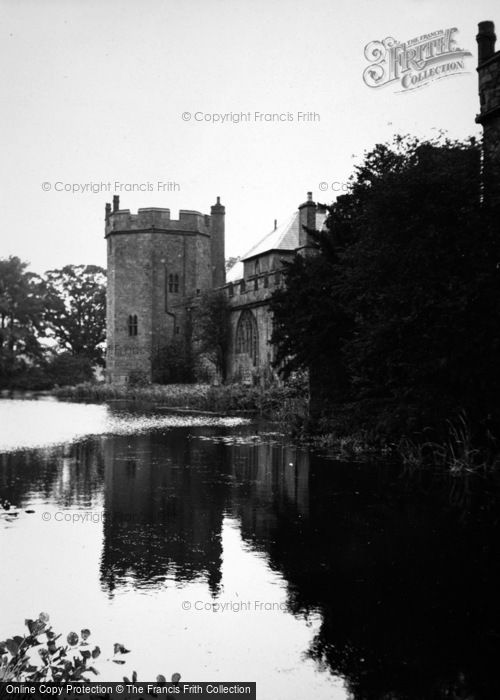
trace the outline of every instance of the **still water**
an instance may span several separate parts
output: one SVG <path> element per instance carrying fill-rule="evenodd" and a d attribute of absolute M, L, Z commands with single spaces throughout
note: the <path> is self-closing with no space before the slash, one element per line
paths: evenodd
<path fill-rule="evenodd" d="M 136 670 L 141 681 L 178 672 L 188 681 L 256 681 L 258 700 L 451 698 L 488 699 L 498 696 L 497 668 L 500 648 L 499 593 L 500 587 L 498 521 L 494 483 L 407 475 L 390 466 L 333 462 L 286 444 L 271 429 L 238 419 L 173 417 L 101 406 L 43 401 L 1 401 L 0 406 L 0 499 L 9 509 L 0 508 L 0 637 L 22 633 L 24 619 L 48 611 L 55 630 L 65 633 L 87 627 L 103 651 L 99 666 L 102 680 L 118 680 Z M 111 659 L 114 641 L 131 649 L 125 666 L 117 666 Z"/>

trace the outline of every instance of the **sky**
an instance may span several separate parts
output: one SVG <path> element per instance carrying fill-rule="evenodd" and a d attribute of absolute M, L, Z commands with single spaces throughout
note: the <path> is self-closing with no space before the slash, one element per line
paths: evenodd
<path fill-rule="evenodd" d="M 279 223 L 288 218 L 311 190 L 314 200 L 329 204 L 346 186 L 346 182 L 366 150 L 398 133 L 428 138 L 445 129 L 450 137 L 462 139 L 482 133 L 473 120 L 478 112 L 476 35 L 478 21 L 500 19 L 497 0 L 299 0 L 8 0 L 0 0 L 2 98 L 1 122 L 2 146 L 0 196 L 2 219 L 0 258 L 17 255 L 37 273 L 71 264 L 105 264 L 104 207 L 118 193 L 121 208 L 168 207 L 175 219 L 180 208 L 209 212 L 218 195 L 226 208 L 226 256 L 241 255 Z M 400 80 L 370 88 L 362 77 L 369 65 L 364 47 L 390 37 L 402 42 L 454 27 L 455 46 L 470 52 L 458 73 L 436 75 L 418 89 L 402 88 Z M 268 122 L 267 115 L 283 115 Z"/>

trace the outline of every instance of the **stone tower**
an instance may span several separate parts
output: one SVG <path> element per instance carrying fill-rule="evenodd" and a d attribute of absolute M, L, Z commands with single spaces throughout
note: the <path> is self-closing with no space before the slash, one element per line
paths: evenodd
<path fill-rule="evenodd" d="M 490 21 L 482 21 L 478 26 L 477 42 L 478 46 L 478 71 L 480 106 L 480 112 L 475 121 L 482 125 L 484 134 L 484 163 L 486 180 L 495 186 L 495 190 L 498 194 L 498 181 L 495 185 L 495 175 L 497 178 L 500 167 L 500 51 L 495 51 L 495 45 L 496 39 L 494 23 Z"/>
<path fill-rule="evenodd" d="M 127 383 L 133 372 L 139 372 L 151 380 L 152 360 L 156 352 L 177 337 L 185 337 L 188 331 L 187 314 L 188 302 L 203 291 L 225 283 L 224 253 L 224 219 L 225 211 L 218 197 L 211 216 L 194 211 L 180 210 L 178 220 L 171 219 L 169 208 L 142 208 L 134 215 L 127 209 L 120 209 L 119 196 L 114 196 L 113 205 L 105 204 L 105 237 L 107 241 L 107 364 L 106 371 L 108 382 Z"/>

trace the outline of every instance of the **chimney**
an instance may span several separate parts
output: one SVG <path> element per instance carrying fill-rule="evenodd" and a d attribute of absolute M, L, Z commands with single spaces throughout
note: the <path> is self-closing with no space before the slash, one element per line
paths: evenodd
<path fill-rule="evenodd" d="M 105 208 L 105 219 L 107 222 L 111 214 L 111 205 L 110 203 L 106 203 Z"/>
<path fill-rule="evenodd" d="M 476 37 L 478 45 L 478 65 L 480 65 L 494 55 L 496 38 L 494 24 L 492 21 L 484 21 L 479 23 L 478 28 L 478 33 Z"/>
<path fill-rule="evenodd" d="M 118 195 L 114 195 L 113 198 L 113 212 L 115 212 L 119 210 L 119 197 Z"/>
<path fill-rule="evenodd" d="M 275 219 L 274 222 L 274 231 L 278 230 L 277 229 L 277 219 Z"/>
<path fill-rule="evenodd" d="M 483 170 L 482 174 L 484 202 L 495 202 L 497 206 L 500 199 L 500 142 L 499 138 L 500 130 L 500 51 L 495 51 L 495 43 L 496 39 L 493 21 L 482 21 L 478 26 L 477 42 L 478 46 L 478 67 L 477 65 L 480 109 L 475 121 L 483 126 Z"/>
<path fill-rule="evenodd" d="M 316 230 L 316 205 L 312 198 L 312 192 L 307 192 L 307 200 L 299 206 L 299 247 L 306 247 L 309 243 L 309 234 L 303 229 L 306 227 L 311 230 Z"/>
<path fill-rule="evenodd" d="M 225 283 L 225 207 L 221 204 L 219 195 L 216 200 L 216 204 L 211 207 L 210 224 L 211 248 L 212 281 L 213 287 L 222 287 Z"/>

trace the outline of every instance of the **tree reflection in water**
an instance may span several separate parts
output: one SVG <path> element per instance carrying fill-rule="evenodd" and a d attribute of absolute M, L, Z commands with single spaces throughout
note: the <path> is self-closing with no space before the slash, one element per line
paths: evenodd
<path fill-rule="evenodd" d="M 265 555 L 272 569 L 281 573 L 287 584 L 289 611 L 297 617 L 320 613 L 321 624 L 307 654 L 337 676 L 342 676 L 355 700 L 462 698 L 488 700 L 497 696 L 496 666 L 500 650 L 499 608 L 500 568 L 497 505 L 498 484 L 476 477 L 466 480 L 430 478 L 428 474 L 403 474 L 391 466 L 346 464 L 324 460 L 292 447 L 254 442 L 241 429 L 237 434 L 222 428 L 185 429 L 101 438 L 50 450 L 2 455 L 0 463 L 1 496 L 20 506 L 35 492 L 64 506 L 105 507 L 100 583 L 109 596 L 127 586 L 150 589 L 198 579 L 207 581 L 214 596 L 220 589 L 222 556 L 221 528 L 226 514 L 238 518 L 245 542 Z"/>
<path fill-rule="evenodd" d="M 500 579 L 498 520 L 493 497 L 485 491 L 485 483 L 433 479 L 421 474 L 403 479 L 397 470 L 387 467 L 334 463 L 312 458 L 309 472 L 307 512 L 277 497 L 273 500 L 273 527 L 260 530 L 251 515 L 253 496 L 239 501 L 244 536 L 268 550 L 272 567 L 281 571 L 288 582 L 290 608 L 296 616 L 319 610 L 323 623 L 307 654 L 345 679 L 352 694 L 358 700 L 441 698 L 494 698 L 497 692 L 496 667 L 500 643 L 498 592 Z"/>

